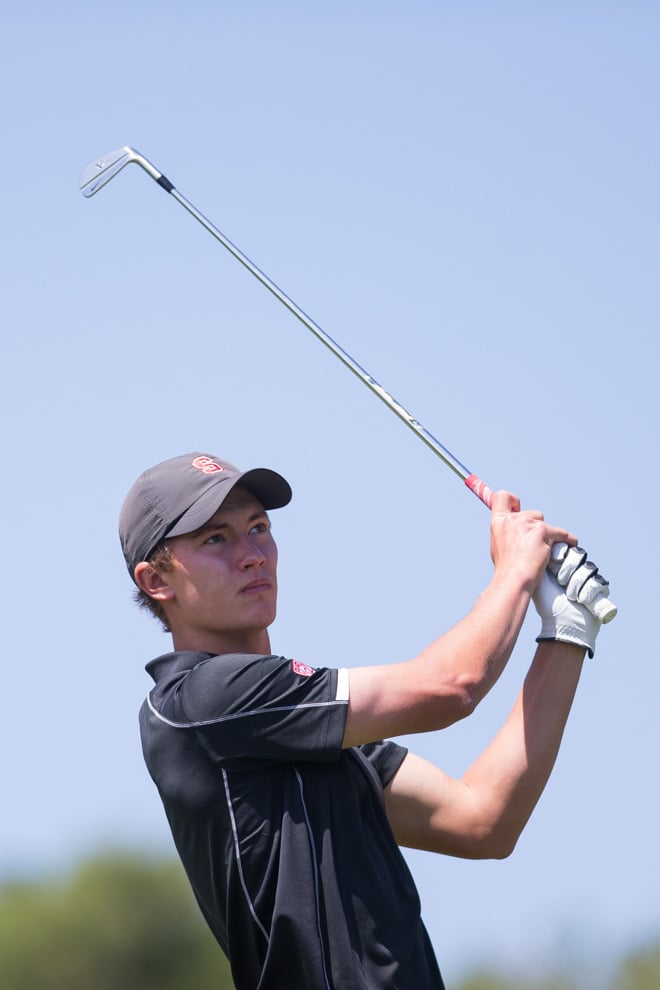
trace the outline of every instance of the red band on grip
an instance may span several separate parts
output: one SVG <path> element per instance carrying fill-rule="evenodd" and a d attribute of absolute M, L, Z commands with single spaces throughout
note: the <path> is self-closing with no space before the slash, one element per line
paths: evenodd
<path fill-rule="evenodd" d="M 465 480 L 466 485 L 489 509 L 492 508 L 493 492 L 485 483 L 474 474 L 470 474 Z"/>

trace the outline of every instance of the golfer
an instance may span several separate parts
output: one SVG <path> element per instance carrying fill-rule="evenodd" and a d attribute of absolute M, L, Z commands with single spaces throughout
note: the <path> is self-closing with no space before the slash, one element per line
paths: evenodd
<path fill-rule="evenodd" d="M 547 523 L 539 511 L 521 511 L 517 497 L 502 491 L 494 496 L 490 532 L 493 576 L 468 615 L 412 659 L 383 666 L 315 668 L 313 657 L 292 657 L 272 651 L 268 632 L 277 610 L 277 552 L 267 512 L 287 505 L 292 491 L 282 476 L 268 469 L 240 470 L 215 456 L 198 452 L 170 459 L 144 472 L 129 492 L 120 515 L 120 538 L 139 602 L 154 613 L 172 637 L 174 650 L 146 664 L 154 684 L 139 714 L 144 758 L 162 799 L 176 847 L 206 921 L 230 961 L 236 988 L 245 990 L 442 990 L 443 982 L 421 915 L 416 887 L 399 847 L 404 846 L 465 858 L 501 858 L 510 855 L 551 773 L 586 652 L 592 655 L 599 623 L 581 603 L 607 590 L 570 531 Z M 532 599 L 542 618 L 538 644 L 518 700 L 496 737 L 461 779 L 454 779 L 388 738 L 444 728 L 470 714 L 504 670 Z M 547 570 L 552 546 L 558 543 L 569 546 L 555 579 Z"/>

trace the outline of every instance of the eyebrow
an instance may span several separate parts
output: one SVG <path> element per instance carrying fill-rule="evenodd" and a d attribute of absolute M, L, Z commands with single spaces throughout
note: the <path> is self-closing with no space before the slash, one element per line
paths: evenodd
<path fill-rule="evenodd" d="M 216 531 L 224 529 L 230 524 L 224 521 L 218 522 L 209 521 L 194 532 L 197 534 L 201 534 L 212 531 Z M 265 509 L 260 509 L 255 511 L 246 519 L 249 523 L 261 518 L 270 519 Z"/>

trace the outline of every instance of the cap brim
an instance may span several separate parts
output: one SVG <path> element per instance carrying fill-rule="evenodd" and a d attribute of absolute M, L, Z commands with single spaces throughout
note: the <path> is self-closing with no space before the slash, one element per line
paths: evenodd
<path fill-rule="evenodd" d="M 288 504 L 292 497 L 292 490 L 289 484 L 281 475 L 269 469 L 257 468 L 229 478 L 220 478 L 217 483 L 206 490 L 183 514 L 165 534 L 165 538 L 189 534 L 202 527 L 221 506 L 234 487 L 241 485 L 251 492 L 261 503 L 266 510 L 280 508 Z"/>

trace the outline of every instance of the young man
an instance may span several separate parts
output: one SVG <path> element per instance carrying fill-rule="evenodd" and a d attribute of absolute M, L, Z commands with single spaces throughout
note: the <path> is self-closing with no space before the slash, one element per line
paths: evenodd
<path fill-rule="evenodd" d="M 261 468 L 242 473 L 230 464 L 208 454 L 194 453 L 167 460 L 141 475 L 126 498 L 120 518 L 121 546 L 140 601 L 158 616 L 172 636 L 174 650 L 146 665 L 155 683 L 139 714 L 144 757 L 162 798 L 174 841 L 204 916 L 230 961 L 237 990 L 440 990 L 444 985 L 421 917 L 418 896 L 399 845 L 468 858 L 509 856 L 550 775 L 586 652 L 592 655 L 599 624 L 583 604 L 607 589 L 569 531 L 546 523 L 539 512 L 521 511 L 514 495 L 499 491 L 494 498 L 491 522 L 492 578 L 469 614 L 412 660 L 385 666 L 327 669 L 271 652 L 268 630 L 276 615 L 277 553 L 266 511 L 287 505 L 292 491 L 280 474 Z M 543 620 L 538 646 L 518 700 L 498 735 L 459 781 L 386 738 L 442 728 L 470 714 L 498 678 L 509 658 L 532 598 Z M 570 547 L 555 579 L 546 569 L 555 543 Z"/>

